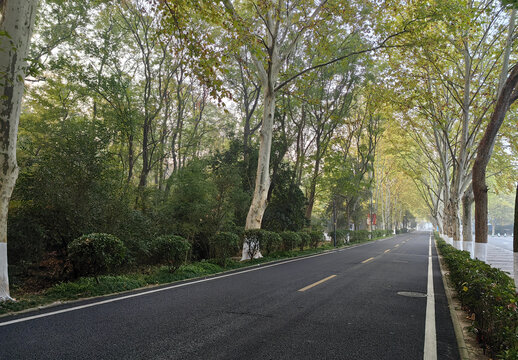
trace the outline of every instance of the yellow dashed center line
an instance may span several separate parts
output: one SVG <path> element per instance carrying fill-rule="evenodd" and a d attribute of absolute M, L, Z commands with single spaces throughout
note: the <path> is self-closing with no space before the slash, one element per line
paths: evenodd
<path fill-rule="evenodd" d="M 374 260 L 374 257 L 372 257 L 370 258 L 363 261 L 362 260 L 362 264 L 365 263 L 369 262 L 370 261 Z"/>
<path fill-rule="evenodd" d="M 400 244 L 396 244 L 395 247 L 396 248 L 400 246 Z"/>
<path fill-rule="evenodd" d="M 336 277 L 336 275 L 332 275 L 330 276 L 325 278 L 321 280 L 307 286 L 298 290 L 299 292 L 303 292 L 322 283 L 331 279 L 335 277 Z"/>
<path fill-rule="evenodd" d="M 391 251 L 391 249 L 388 249 L 383 252 L 386 253 L 387 253 Z"/>

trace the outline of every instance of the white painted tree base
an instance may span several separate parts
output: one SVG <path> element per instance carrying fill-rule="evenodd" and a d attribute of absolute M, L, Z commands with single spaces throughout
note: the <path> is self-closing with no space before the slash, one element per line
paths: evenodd
<path fill-rule="evenodd" d="M 514 269 L 513 270 L 514 276 L 514 280 L 516 288 L 518 288 L 518 252 L 514 252 L 513 255 L 513 265 Z"/>
<path fill-rule="evenodd" d="M 462 241 L 460 241 L 454 240 L 453 243 L 454 248 L 460 250 L 462 250 Z"/>
<path fill-rule="evenodd" d="M 7 243 L 0 243 L 0 302 L 10 300 L 12 300 L 10 296 L 9 289 L 8 269 L 7 254 Z"/>
<path fill-rule="evenodd" d="M 473 242 L 463 242 L 463 250 L 469 252 L 471 258 L 474 258 L 474 255 Z"/>
<path fill-rule="evenodd" d="M 487 257 L 487 243 L 479 243 L 475 242 L 474 245 L 474 258 L 485 262 Z"/>
<path fill-rule="evenodd" d="M 242 253 L 242 257 L 240 261 L 249 260 L 251 259 L 248 252 L 249 248 L 248 243 L 244 241 Z M 263 257 L 259 249 L 254 255 L 254 259 L 262 258 Z"/>

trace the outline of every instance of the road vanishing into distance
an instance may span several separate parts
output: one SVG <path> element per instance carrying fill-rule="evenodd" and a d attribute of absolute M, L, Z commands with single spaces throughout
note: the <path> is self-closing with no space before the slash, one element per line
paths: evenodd
<path fill-rule="evenodd" d="M 189 281 L 122 295 L 63 305 L 25 314 L 0 318 L 0 359 L 356 359 L 398 359 L 460 359 L 435 250 L 429 233 L 419 232 L 394 236 L 386 239 L 312 256 L 256 267 L 201 280 Z"/>

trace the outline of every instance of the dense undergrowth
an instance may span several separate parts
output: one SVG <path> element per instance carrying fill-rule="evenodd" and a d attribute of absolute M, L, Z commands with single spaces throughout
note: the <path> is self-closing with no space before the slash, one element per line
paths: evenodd
<path fill-rule="evenodd" d="M 492 267 L 482 261 L 471 259 L 469 252 L 457 250 L 441 239 L 436 232 L 435 236 L 439 250 L 444 259 L 449 270 L 449 278 L 463 307 L 469 314 L 472 320 L 472 329 L 485 352 L 493 358 L 504 359 L 518 359 L 518 314 L 517 305 L 518 299 L 514 282 L 507 274 L 500 270 Z"/>

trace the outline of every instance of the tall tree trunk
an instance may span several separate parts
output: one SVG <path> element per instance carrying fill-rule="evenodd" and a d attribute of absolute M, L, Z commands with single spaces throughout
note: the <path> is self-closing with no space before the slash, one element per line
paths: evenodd
<path fill-rule="evenodd" d="M 517 183 L 516 189 L 515 204 L 514 213 L 514 217 L 513 244 L 513 251 L 518 254 L 518 181 Z"/>
<path fill-rule="evenodd" d="M 133 134 L 130 134 L 128 140 L 128 172 L 127 183 L 130 183 L 133 177 L 134 159 L 133 137 Z"/>
<path fill-rule="evenodd" d="M 258 162 L 253 200 L 248 213 L 246 221 L 245 229 L 260 229 L 263 217 L 267 204 L 267 199 L 270 182 L 269 168 L 272 139 L 273 123 L 275 107 L 275 95 L 272 87 L 265 88 L 264 101 L 264 109 L 262 125 L 260 133 L 260 144 Z"/>
<path fill-rule="evenodd" d="M 321 152 L 320 134 L 317 135 L 316 144 L 317 147 L 315 156 L 316 156 L 314 169 L 312 178 L 311 179 L 309 196 L 308 197 L 308 205 L 306 209 L 306 213 L 305 215 L 306 219 L 310 222 L 311 220 L 312 212 L 314 204 L 316 192 L 316 186 L 318 175 L 319 175 L 321 158 L 320 152 Z"/>
<path fill-rule="evenodd" d="M 485 261 L 485 245 L 487 243 L 488 229 L 487 225 L 488 209 L 488 197 L 487 193 L 488 189 L 485 181 L 486 175 L 486 169 L 492 153 L 497 134 L 505 118 L 507 112 L 511 104 L 516 100 L 517 96 L 515 88 L 518 82 L 518 66 L 515 65 L 503 87 L 498 98 L 495 108 L 488 125 L 478 147 L 477 154 L 473 168 L 472 182 L 475 200 L 475 247 L 478 244 L 485 244 L 480 247 L 484 252 L 481 256 Z M 477 256 L 477 250 L 474 255 Z"/>
<path fill-rule="evenodd" d="M 0 84 L 0 206 L 0 301 L 10 300 L 8 273 L 7 252 L 7 221 L 9 201 L 18 175 L 18 169 L 16 157 L 16 148 L 17 134 L 23 94 L 26 63 L 26 60 L 36 13 L 37 0 L 4 0 L 0 12 L 0 64 L 0 72 L 3 78 Z"/>
<path fill-rule="evenodd" d="M 140 175 L 139 186 L 139 190 L 142 191 L 146 187 L 147 183 L 147 178 L 150 170 L 149 165 L 150 161 L 149 156 L 149 137 L 150 125 L 149 120 L 145 117 L 143 128 L 142 156 L 142 170 Z"/>
<path fill-rule="evenodd" d="M 488 209 L 487 186 L 485 181 L 487 165 L 492 154 L 496 136 L 505 118 L 505 116 L 511 104 L 515 101 L 517 97 L 515 88 L 518 82 L 518 65 L 516 63 L 508 77 L 509 58 L 514 37 L 516 10 L 513 9 L 511 15 L 508 29 L 508 33 L 502 68 L 497 95 L 497 101 L 491 117 L 477 150 L 477 155 L 473 166 L 472 183 L 475 201 L 475 256 L 485 260 L 488 231 L 487 223 Z"/>
<path fill-rule="evenodd" d="M 472 212 L 471 208 L 474 200 L 472 187 L 471 184 L 464 194 L 462 200 L 462 206 L 463 212 L 462 216 L 463 236 L 463 250 L 467 251 L 471 254 L 473 250 L 472 227 Z"/>

